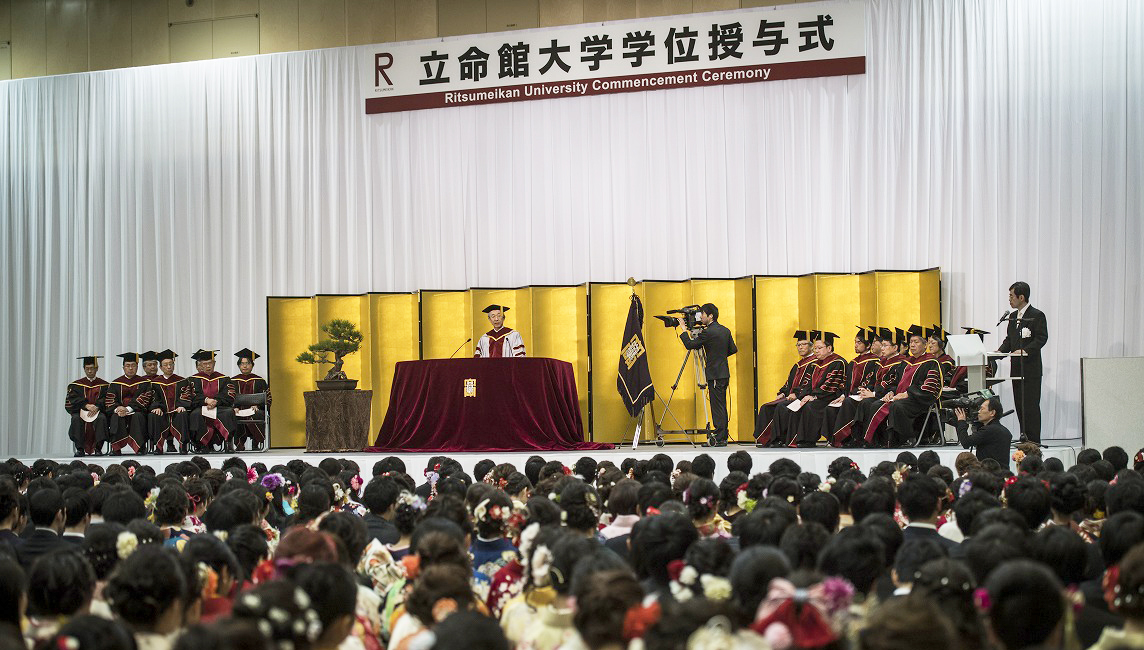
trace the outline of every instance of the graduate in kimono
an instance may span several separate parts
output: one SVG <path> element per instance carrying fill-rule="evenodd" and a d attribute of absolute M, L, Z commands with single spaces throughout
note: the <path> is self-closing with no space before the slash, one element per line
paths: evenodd
<path fill-rule="evenodd" d="M 882 342 L 876 327 L 859 327 L 854 342 L 854 349 L 857 356 L 848 365 L 848 384 L 845 393 L 830 403 L 833 411 L 827 411 L 826 419 L 830 428 L 826 438 L 834 447 L 840 447 L 849 440 L 852 432 L 852 424 L 860 401 L 850 397 L 863 391 L 870 392 L 874 386 L 881 366 L 880 354 Z M 887 337 L 890 330 L 886 329 Z"/>
<path fill-rule="evenodd" d="M 148 440 L 146 413 L 152 394 L 148 388 L 150 381 L 136 374 L 141 355 L 131 352 L 118 355 L 122 360 L 123 375 L 112 381 L 108 388 L 105 401 L 105 409 L 108 419 L 111 456 L 120 456 L 124 447 L 129 447 L 134 454 L 145 454 Z"/>
<path fill-rule="evenodd" d="M 481 358 L 522 357 L 526 356 L 524 342 L 519 332 L 504 326 L 505 313 L 511 308 L 493 304 L 486 307 L 482 311 L 487 314 L 488 319 L 493 328 L 481 336 L 476 347 L 474 357 Z"/>
<path fill-rule="evenodd" d="M 915 420 L 926 413 L 930 406 L 937 400 L 941 390 L 941 375 L 939 365 L 934 356 L 926 352 L 926 341 L 923 328 L 914 324 L 909 331 L 909 357 L 902 366 L 900 377 L 894 392 L 883 397 L 881 406 L 866 421 L 865 439 L 887 447 L 892 447 L 903 442 L 914 434 Z"/>
<path fill-rule="evenodd" d="M 230 378 L 236 389 L 236 396 L 265 393 L 265 406 L 254 405 L 247 407 L 236 407 L 235 412 L 236 416 L 251 421 L 237 422 L 234 444 L 235 450 L 244 452 L 247 440 L 251 443 L 251 450 L 260 451 L 265 441 L 266 411 L 271 407 L 271 395 L 267 380 L 252 372 L 255 360 L 260 356 L 249 349 L 245 348 L 235 353 L 239 373 Z"/>
<path fill-rule="evenodd" d="M 71 418 L 68 434 L 75 448 L 75 456 L 93 455 L 97 456 L 102 455 L 102 447 L 108 438 L 107 421 L 104 408 L 109 383 L 98 377 L 98 360 L 101 356 L 85 356 L 77 358 L 83 362 L 84 376 L 68 384 L 65 399 L 65 409 Z"/>
<path fill-rule="evenodd" d="M 215 350 L 205 350 L 199 349 L 192 357 L 197 363 L 197 372 L 188 378 L 192 393 L 189 425 L 192 439 L 198 447 L 204 451 L 209 451 L 217 444 L 221 444 L 225 452 L 233 451 L 232 435 L 238 429 L 232 406 L 236 390 L 234 385 L 227 376 L 215 371 Z"/>
<path fill-rule="evenodd" d="M 829 430 L 833 421 L 829 403 L 844 395 L 847 384 L 845 360 L 834 351 L 834 341 L 839 337 L 833 332 L 816 332 L 811 336 L 814 340 L 812 350 L 815 360 L 811 365 L 810 381 L 796 393 L 802 405 L 797 412 L 790 412 L 793 423 L 793 434 L 787 442 L 790 447 L 814 447 L 820 437 L 831 434 Z"/>
<path fill-rule="evenodd" d="M 796 342 L 796 350 L 799 358 L 788 373 L 788 379 L 779 390 L 776 399 L 761 405 L 756 417 L 754 436 L 758 447 L 779 446 L 783 443 L 782 435 L 776 435 L 775 421 L 778 410 L 786 408 L 788 404 L 796 398 L 795 392 L 805 381 L 809 381 L 809 366 L 815 359 L 811 352 L 813 347 L 807 330 L 797 330 L 793 336 Z"/>
<path fill-rule="evenodd" d="M 175 453 L 177 442 L 179 453 L 186 454 L 189 435 L 189 413 L 191 405 L 191 387 L 186 379 L 174 373 L 176 353 L 168 349 L 156 354 L 158 360 L 160 374 L 149 382 L 145 390 L 149 391 L 148 432 L 155 454 Z"/>

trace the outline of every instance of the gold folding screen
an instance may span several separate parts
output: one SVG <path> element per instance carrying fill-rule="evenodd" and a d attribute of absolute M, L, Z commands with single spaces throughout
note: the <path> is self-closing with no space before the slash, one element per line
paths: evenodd
<path fill-rule="evenodd" d="M 273 447 L 304 447 L 304 408 L 302 396 L 329 367 L 295 364 L 294 357 L 318 338 L 318 327 L 334 317 L 355 321 L 365 336 L 361 352 L 347 358 L 345 370 L 364 389 L 374 390 L 370 437 L 379 429 L 388 407 L 394 364 L 406 360 L 472 356 L 476 341 L 490 326 L 482 310 L 488 303 L 509 306 L 505 324 L 521 332 L 529 355 L 566 360 L 574 366 L 586 439 L 614 443 L 631 434 L 635 426 L 616 390 L 619 351 L 633 288 L 624 283 L 592 283 L 587 285 L 433 291 L 417 293 L 268 298 L 268 347 L 265 367 L 275 395 L 271 441 Z M 902 327 L 940 323 L 940 270 L 876 271 L 860 274 L 825 274 L 639 282 L 634 289 L 645 308 L 644 332 L 650 369 L 657 393 L 666 400 L 686 354 L 674 331 L 653 317 L 686 305 L 712 302 L 720 308 L 720 322 L 731 329 L 740 352 L 730 359 L 729 427 L 732 440 L 751 441 L 757 404 L 772 399 L 797 357 L 791 333 L 798 329 L 820 329 L 840 334 L 835 350 L 850 360 L 855 326 Z M 701 428 L 708 420 L 690 361 L 670 405 L 673 416 L 686 428 Z M 666 429 L 680 428 L 670 415 L 663 421 Z M 655 401 L 656 421 L 662 414 L 662 400 Z M 644 432 L 654 432 L 654 422 L 648 416 Z"/>

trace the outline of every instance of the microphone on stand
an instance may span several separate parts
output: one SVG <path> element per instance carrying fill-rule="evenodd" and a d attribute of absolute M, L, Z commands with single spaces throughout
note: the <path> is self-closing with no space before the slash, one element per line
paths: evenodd
<path fill-rule="evenodd" d="M 455 356 L 457 352 L 459 352 L 462 347 L 469 342 L 472 341 L 472 337 L 467 338 L 462 344 L 460 344 L 454 352 L 450 355 L 449 359 L 451 359 Z"/>
<path fill-rule="evenodd" d="M 1006 310 L 1003 314 L 995 326 L 999 326 L 1003 322 L 1009 320 L 1011 315 L 1013 312 L 1010 310 Z"/>

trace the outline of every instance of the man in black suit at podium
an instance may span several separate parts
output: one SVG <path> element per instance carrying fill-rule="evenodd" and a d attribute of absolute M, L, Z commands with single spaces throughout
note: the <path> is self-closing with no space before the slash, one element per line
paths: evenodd
<path fill-rule="evenodd" d="M 704 446 L 721 447 L 727 446 L 728 434 L 728 415 L 726 403 L 726 395 L 730 377 L 728 362 L 728 357 L 736 353 L 737 349 L 730 330 L 718 322 L 718 309 L 713 303 L 705 303 L 700 309 L 698 320 L 704 327 L 697 331 L 685 331 L 680 334 L 681 340 L 686 348 L 691 349 L 703 348 L 706 356 L 705 371 L 708 386 L 714 432 L 709 435 L 709 442 Z"/>
<path fill-rule="evenodd" d="M 1030 285 L 1019 280 L 1009 287 L 1009 302 L 1013 310 L 1002 320 L 1008 320 L 1006 336 L 998 350 L 1004 353 L 1015 353 L 1011 358 L 1011 374 L 1019 379 L 1013 382 L 1015 409 L 1020 425 L 1022 440 L 1028 439 L 1039 444 L 1041 427 L 1040 398 L 1043 371 L 1041 355 L 1041 349 L 1048 340 L 1047 322 L 1044 313 L 1029 304 Z"/>

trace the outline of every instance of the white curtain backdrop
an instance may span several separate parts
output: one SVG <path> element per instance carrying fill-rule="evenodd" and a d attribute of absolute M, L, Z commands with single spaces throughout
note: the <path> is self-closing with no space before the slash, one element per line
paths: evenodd
<path fill-rule="evenodd" d="M 82 374 L 76 356 L 172 347 L 182 355 L 177 371 L 190 375 L 189 353 L 200 347 L 230 351 L 265 348 L 265 296 L 613 281 L 941 267 L 944 323 L 993 329 L 1011 282 L 1025 279 L 1050 325 L 1042 403 L 1046 438 L 1080 437 L 1079 357 L 1144 355 L 1140 332 L 1144 317 L 1144 3 L 1128 0 L 870 0 L 866 75 L 587 97 L 367 116 L 359 95 L 357 47 L 0 82 L 0 252 L 3 256 L 0 338 L 6 357 L 0 368 L 0 455 L 69 454 L 62 398 L 66 383 Z M 113 356 L 100 369 L 105 380 L 120 374 Z"/>

